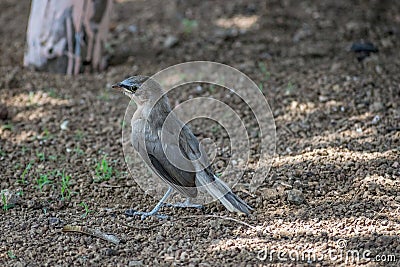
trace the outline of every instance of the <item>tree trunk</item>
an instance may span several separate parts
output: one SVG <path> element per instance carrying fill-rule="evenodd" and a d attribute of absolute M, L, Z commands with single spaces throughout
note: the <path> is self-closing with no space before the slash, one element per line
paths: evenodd
<path fill-rule="evenodd" d="M 106 67 L 106 58 L 103 54 L 109 29 L 109 24 L 112 5 L 112 0 L 32 0 L 31 10 L 27 33 L 27 45 L 24 60 L 24 66 L 33 68 L 37 70 L 68 74 L 77 74 L 83 72 L 102 70 Z"/>

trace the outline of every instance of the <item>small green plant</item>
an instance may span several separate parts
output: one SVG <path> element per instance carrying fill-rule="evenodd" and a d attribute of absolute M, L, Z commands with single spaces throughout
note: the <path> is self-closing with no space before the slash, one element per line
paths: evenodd
<path fill-rule="evenodd" d="M 217 125 L 213 125 L 211 128 L 211 132 L 214 134 L 218 133 L 221 129 L 221 127 L 218 123 Z"/>
<path fill-rule="evenodd" d="M 121 124 L 121 128 L 125 128 L 127 124 L 125 120 L 122 120 L 120 124 Z"/>
<path fill-rule="evenodd" d="M 10 259 L 16 259 L 16 257 L 12 251 L 8 251 L 7 254 Z"/>
<path fill-rule="evenodd" d="M 270 79 L 271 74 L 267 70 L 266 64 L 263 62 L 258 62 L 258 66 L 260 70 L 263 75 L 263 80 L 264 82 Z"/>
<path fill-rule="evenodd" d="M 197 20 L 192 20 L 184 18 L 182 21 L 183 29 L 185 34 L 191 34 L 196 27 L 197 29 L 198 24 Z"/>
<path fill-rule="evenodd" d="M 44 152 L 36 152 L 36 155 L 40 161 L 45 161 L 45 156 Z"/>
<path fill-rule="evenodd" d="M 53 182 L 49 179 L 49 175 L 47 174 L 40 174 L 38 179 L 37 180 L 38 188 L 41 192 L 43 188 L 43 187 L 48 184 L 50 184 Z"/>
<path fill-rule="evenodd" d="M 49 131 L 47 128 L 45 128 L 40 136 L 38 136 L 36 137 L 40 140 L 47 140 L 52 138 L 53 136 Z"/>
<path fill-rule="evenodd" d="M 58 92 L 53 88 L 48 88 L 46 91 L 47 95 L 52 98 L 57 98 L 61 99 L 62 97 L 56 93 Z"/>
<path fill-rule="evenodd" d="M 29 149 L 25 146 L 24 145 L 21 149 L 22 154 L 25 155 L 28 150 Z"/>
<path fill-rule="evenodd" d="M 83 155 L 84 155 L 84 151 L 80 148 L 79 144 L 73 149 L 74 153 L 75 153 L 80 156 Z"/>
<path fill-rule="evenodd" d="M 27 184 L 26 177 L 26 176 L 31 168 L 32 166 L 32 162 L 29 162 L 25 168 L 21 175 L 21 179 L 17 180 L 17 182 L 23 184 Z"/>
<path fill-rule="evenodd" d="M 6 195 L 7 190 L 2 190 L 0 194 L 1 194 L 1 200 L 2 208 L 5 212 L 6 211 L 15 206 L 15 204 L 13 203 L 9 203 Z"/>
<path fill-rule="evenodd" d="M 102 162 L 97 163 L 95 171 L 96 177 L 95 182 L 98 182 L 107 181 L 112 177 L 113 171 L 112 167 L 110 166 L 109 165 L 107 161 L 105 156 L 104 156 L 101 161 Z"/>
<path fill-rule="evenodd" d="M 79 141 L 83 139 L 84 135 L 84 133 L 80 130 L 76 130 L 75 133 L 75 137 L 74 135 L 75 140 Z"/>
<path fill-rule="evenodd" d="M 295 86 L 290 80 L 287 85 L 286 91 L 285 94 L 288 95 L 292 93 L 295 88 Z"/>
<path fill-rule="evenodd" d="M 50 155 L 49 154 L 48 159 L 55 162 L 57 160 L 57 156 L 55 155 Z"/>
<path fill-rule="evenodd" d="M 93 211 L 89 210 L 89 209 L 88 205 L 86 203 L 82 201 L 79 205 L 84 208 L 85 212 L 85 213 L 80 216 L 83 218 L 85 218 Z"/>
<path fill-rule="evenodd" d="M 6 211 L 9 209 L 9 204 L 8 206 L 7 198 L 4 191 L 1 192 L 1 193 L 2 209 Z"/>
<path fill-rule="evenodd" d="M 62 173 L 58 172 L 57 175 L 60 176 L 61 176 L 61 196 L 63 200 L 66 199 L 70 199 L 71 195 L 71 191 L 69 187 L 70 186 L 69 182 L 72 176 L 66 175 L 64 169 Z"/>
<path fill-rule="evenodd" d="M 2 129 L 5 130 L 13 131 L 14 129 L 14 125 L 12 123 L 9 123 L 2 125 Z"/>
<path fill-rule="evenodd" d="M 216 90 L 215 86 L 216 85 L 212 84 L 209 86 L 209 90 L 211 94 L 214 94 Z"/>
<path fill-rule="evenodd" d="M 21 164 L 20 163 L 16 163 L 13 167 L 14 170 L 20 169 L 21 168 Z"/>
<path fill-rule="evenodd" d="M 260 81 L 259 85 L 259 89 L 262 93 L 263 91 L 263 85 Z"/>

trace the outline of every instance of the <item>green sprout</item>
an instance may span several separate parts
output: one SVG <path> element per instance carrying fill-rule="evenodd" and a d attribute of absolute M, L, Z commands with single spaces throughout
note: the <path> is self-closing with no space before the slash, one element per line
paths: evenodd
<path fill-rule="evenodd" d="M 83 155 L 84 155 L 84 151 L 80 148 L 79 143 L 73 150 L 76 154 L 80 156 Z"/>
<path fill-rule="evenodd" d="M 82 201 L 79 205 L 85 209 L 85 213 L 80 216 L 83 218 L 85 218 L 93 211 L 89 210 L 89 209 L 88 205 L 84 202 Z"/>
<path fill-rule="evenodd" d="M 15 126 L 11 123 L 7 123 L 7 124 L 2 125 L 2 129 L 5 130 L 13 131 L 14 127 Z"/>
<path fill-rule="evenodd" d="M 45 128 L 41 134 L 42 135 L 38 135 L 35 137 L 39 140 L 43 140 L 45 141 L 47 140 L 53 138 L 53 136 L 47 128 Z"/>
<path fill-rule="evenodd" d="M 184 18 L 182 21 L 183 29 L 185 34 L 188 34 L 192 33 L 195 28 L 197 28 L 198 24 L 199 23 L 195 20 L 192 20 Z"/>
<path fill-rule="evenodd" d="M 80 130 L 76 130 L 75 133 L 75 137 L 74 135 L 75 140 L 78 140 L 79 141 L 83 139 L 84 135 L 84 133 Z"/>
<path fill-rule="evenodd" d="M 8 251 L 7 254 L 10 259 L 16 259 L 16 257 L 12 251 Z"/>
<path fill-rule="evenodd" d="M 50 155 L 49 154 L 48 159 L 55 162 L 57 159 L 57 155 Z"/>
<path fill-rule="evenodd" d="M 211 132 L 214 134 L 218 133 L 221 129 L 221 127 L 218 123 L 217 125 L 213 125 L 211 128 Z"/>
<path fill-rule="evenodd" d="M 58 172 L 57 176 L 61 176 L 61 193 L 62 199 L 70 199 L 71 195 L 71 191 L 69 188 L 69 183 L 71 176 L 65 174 L 65 173 L 64 169 L 62 173 L 60 173 Z"/>
<path fill-rule="evenodd" d="M 121 124 L 121 128 L 125 128 L 126 126 L 127 125 L 125 120 L 122 120 L 120 124 Z"/>
<path fill-rule="evenodd" d="M 22 154 L 25 155 L 27 150 L 29 149 L 25 146 L 24 145 L 21 149 Z"/>
<path fill-rule="evenodd" d="M 209 90 L 211 94 L 214 94 L 216 90 L 215 86 L 216 85 L 212 84 L 209 86 Z"/>
<path fill-rule="evenodd" d="M 40 161 L 45 161 L 45 156 L 44 152 L 36 152 L 36 155 Z"/>
<path fill-rule="evenodd" d="M 263 76 L 263 80 L 264 82 L 270 79 L 271 74 L 267 70 L 266 64 L 263 62 L 258 62 L 258 66 L 260 70 L 264 77 Z"/>
<path fill-rule="evenodd" d="M 29 162 L 25 168 L 22 174 L 21 175 L 21 179 L 17 180 L 17 182 L 23 184 L 27 184 L 27 182 L 25 178 L 32 166 L 32 162 Z"/>
<path fill-rule="evenodd" d="M 286 91 L 285 94 L 288 95 L 292 93 L 295 88 L 295 86 L 290 80 L 287 85 Z"/>
<path fill-rule="evenodd" d="M 96 182 L 108 181 L 112 176 L 113 172 L 113 170 L 111 166 L 110 167 L 107 161 L 105 155 L 101 161 L 102 162 L 97 163 L 95 171 L 97 179 L 95 179 L 95 183 Z"/>
<path fill-rule="evenodd" d="M 263 92 L 263 88 L 264 90 L 263 85 L 260 81 L 259 85 L 259 89 L 262 93 Z"/>
<path fill-rule="evenodd" d="M 6 190 L 2 190 L 1 193 L 1 198 L 2 208 L 5 212 L 6 211 L 15 206 L 16 205 L 12 203 L 8 203 L 8 201 L 5 191 L 6 193 Z"/>
<path fill-rule="evenodd" d="M 13 167 L 14 170 L 16 170 L 20 168 L 21 166 L 21 164 L 20 163 L 16 163 Z"/>
<path fill-rule="evenodd" d="M 38 188 L 41 192 L 42 190 L 42 189 L 45 185 L 50 184 L 53 182 L 48 178 L 48 174 L 40 174 L 38 180 L 37 178 Z"/>
<path fill-rule="evenodd" d="M 47 95 L 52 98 L 61 98 L 63 97 L 59 96 L 54 88 L 48 88 L 46 91 Z"/>
<path fill-rule="evenodd" d="M 3 205 L 2 209 L 6 211 L 9 209 L 9 205 L 8 205 L 6 196 L 5 195 L 4 191 L 1 192 L 1 197 L 2 205 Z"/>

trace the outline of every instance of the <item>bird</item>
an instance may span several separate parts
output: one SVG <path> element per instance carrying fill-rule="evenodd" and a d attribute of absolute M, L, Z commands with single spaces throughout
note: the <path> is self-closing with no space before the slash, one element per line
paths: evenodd
<path fill-rule="evenodd" d="M 172 110 L 167 96 L 159 83 L 152 78 L 140 75 L 130 77 L 113 85 L 112 88 L 120 90 L 137 104 L 137 108 L 131 119 L 131 144 L 152 171 L 168 185 L 168 190 L 153 209 L 148 212 L 135 211 L 132 215 L 140 215 L 142 219 L 154 215 L 160 218 L 168 217 L 157 213 L 172 192 L 176 191 L 186 197 L 186 201 L 177 205 L 181 207 L 201 207 L 201 205 L 192 204 L 191 200 L 196 198 L 199 189 L 207 192 L 215 199 L 219 200 L 229 211 L 249 215 L 253 209 L 243 200 L 234 194 L 227 184 L 217 177 L 212 170 L 207 156 L 199 142 L 188 126 L 183 123 Z"/>

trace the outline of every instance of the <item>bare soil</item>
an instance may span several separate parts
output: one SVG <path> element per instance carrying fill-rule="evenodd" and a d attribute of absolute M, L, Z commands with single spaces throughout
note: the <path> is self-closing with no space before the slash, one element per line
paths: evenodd
<path fill-rule="evenodd" d="M 71 77 L 22 69 L 25 35 L 30 7 L 28 1 L 5 0 L 0 2 L 0 125 L 0 188 L 3 192 L 0 215 L 0 266 L 56 266 L 84 265 L 137 266 L 144 265 L 221 266 L 308 265 L 315 266 L 398 265 L 400 261 L 400 29 L 400 1 L 250 1 L 143 1 L 116 1 L 108 49 L 111 64 L 106 72 Z M 150 210 L 157 201 L 142 191 L 135 183 L 124 162 L 121 141 L 121 127 L 128 99 L 110 90 L 111 84 L 133 74 L 150 75 L 171 65 L 192 60 L 209 60 L 227 64 L 238 69 L 260 84 L 274 114 L 277 134 L 277 148 L 272 167 L 263 184 L 256 192 L 250 193 L 245 182 L 233 190 L 256 210 L 248 217 L 231 214 L 219 203 L 208 204 L 201 210 L 164 207 L 161 212 L 171 217 L 162 221 L 152 217 L 142 221 L 138 218 L 124 216 L 127 209 Z M 229 144 L 223 131 L 216 132 L 212 124 L 198 121 L 193 124 L 193 130 L 200 138 L 209 137 L 224 147 L 215 160 L 215 170 L 222 170 L 229 154 Z M 64 225 L 84 226 L 114 235 L 122 241 L 117 245 L 85 234 L 61 232 Z M 379 50 L 358 61 L 359 55 L 349 50 L 352 44 L 370 42 Z M 95 170 L 104 158 L 111 170 L 111 178 L 100 181 Z M 188 90 L 170 97 L 173 105 L 196 94 Z M 319 258 L 301 257 L 302 252 L 310 250 Z M 206 90 L 205 95 L 216 94 L 223 99 L 225 92 Z M 62 174 L 71 178 L 63 189 Z M 3 202 L 7 194 L 14 194 L 7 204 Z M 346 257 L 349 252 L 357 251 L 361 255 Z M 255 143 L 252 156 L 257 157 L 257 147 Z M 254 144 L 258 135 L 249 134 Z M 85 215 L 84 203 L 90 211 Z M 252 116 L 243 111 L 243 117 Z M 232 101 L 231 106 L 242 104 Z"/>

